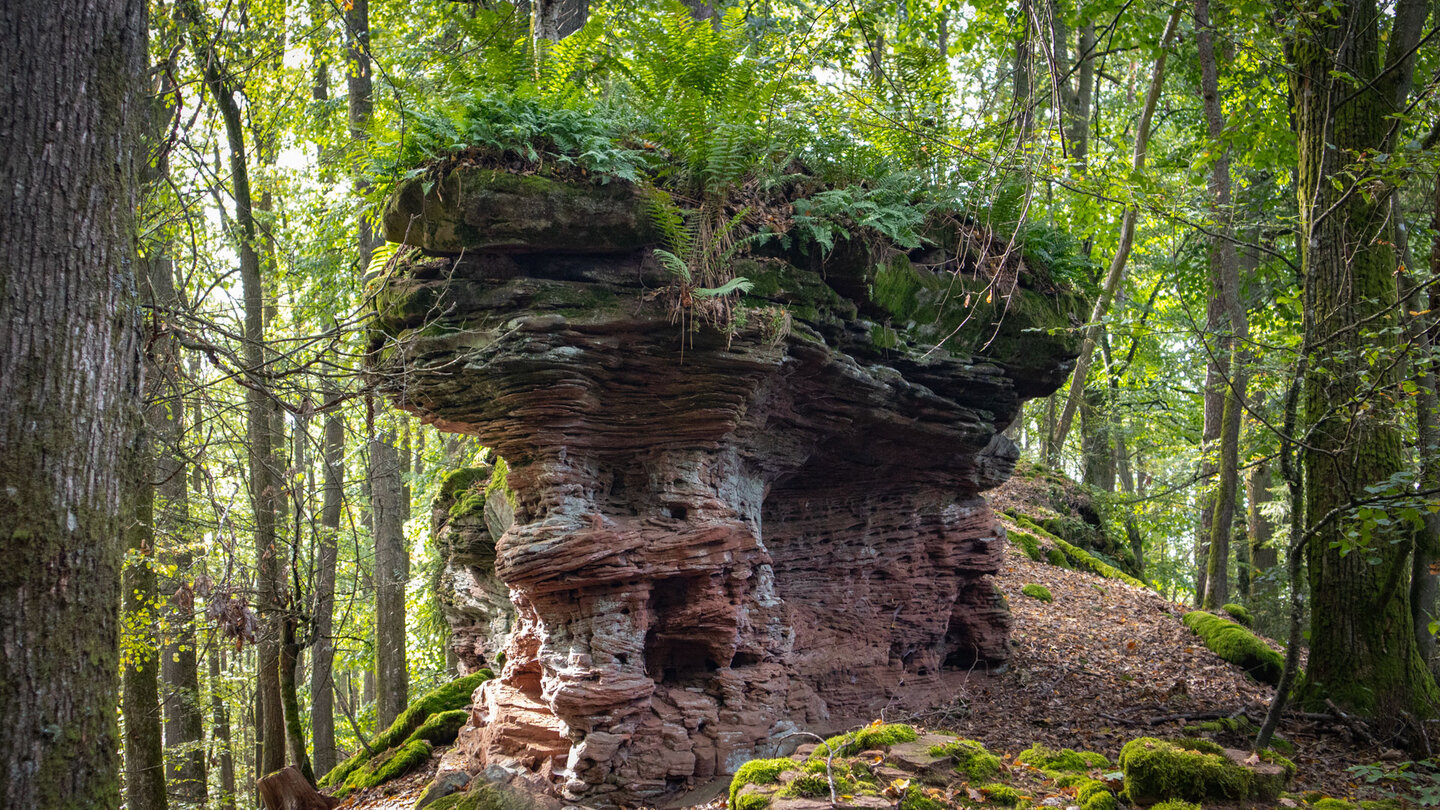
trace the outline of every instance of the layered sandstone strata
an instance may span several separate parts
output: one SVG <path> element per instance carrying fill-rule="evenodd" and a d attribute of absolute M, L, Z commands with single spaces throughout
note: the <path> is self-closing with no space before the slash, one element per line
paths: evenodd
<path fill-rule="evenodd" d="M 509 467 L 501 483 L 478 477 L 450 497 L 477 497 L 505 514 L 490 526 L 473 517 L 447 569 L 449 609 L 467 668 L 489 663 L 503 642 L 503 669 L 480 690 L 462 746 L 474 767 L 551 786 L 568 799 L 595 805 L 638 803 L 798 743 L 792 732 L 842 718 L 870 715 L 891 701 L 926 697 L 944 669 L 1001 665 L 1007 656 L 1008 614 L 988 579 L 1001 559 L 1002 534 L 981 494 L 1010 475 L 1017 451 L 1000 432 L 1014 420 L 1023 398 L 1047 394 L 1060 384 L 1077 347 L 1068 327 L 1085 311 L 1081 299 L 959 225 L 935 234 L 936 247 L 911 253 L 856 241 L 822 259 L 796 250 L 736 261 L 732 271 L 755 284 L 720 327 L 701 323 L 694 293 L 655 261 L 641 193 L 624 186 L 590 187 L 462 168 L 425 195 L 418 183 L 402 188 L 386 215 L 386 236 L 419 248 L 401 254 L 379 288 L 372 368 L 397 403 L 442 428 L 478 436 Z M 513 616 L 494 603 L 503 587 L 514 606 Z M 519 195 L 525 216 L 506 213 Z"/>

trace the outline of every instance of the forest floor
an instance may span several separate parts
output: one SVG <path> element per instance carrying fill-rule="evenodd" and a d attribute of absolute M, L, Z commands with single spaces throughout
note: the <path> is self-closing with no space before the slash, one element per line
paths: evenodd
<path fill-rule="evenodd" d="M 1224 717 L 1247 717 L 1261 722 L 1273 692 L 1209 651 L 1179 620 L 1188 609 L 1170 602 L 1154 592 L 1093 575 L 1033 561 L 1012 546 L 995 580 L 1009 602 L 1014 619 L 1011 663 L 1002 671 L 947 672 L 947 689 L 956 696 L 948 704 L 920 712 L 889 708 L 880 719 L 955 732 L 980 741 L 1010 764 L 1020 752 L 1035 744 L 1100 752 L 1114 761 L 1124 743 L 1139 736 L 1196 736 L 1195 724 Z M 1352 766 L 1384 763 L 1391 768 L 1409 757 L 1376 741 L 1359 739 L 1353 729 L 1333 722 L 1286 719 L 1279 733 L 1293 745 L 1298 772 L 1290 790 L 1361 799 L 1385 798 L 1394 795 L 1346 770 Z M 350 810 L 409 810 L 433 775 L 440 750 L 424 770 L 354 796 L 340 807 Z M 728 778 L 691 792 L 669 807 L 723 808 Z M 1021 594 L 1026 584 L 1044 585 L 1054 597 L 1050 604 Z M 1244 736 L 1222 734 L 1214 739 L 1230 747 L 1248 747 Z"/>

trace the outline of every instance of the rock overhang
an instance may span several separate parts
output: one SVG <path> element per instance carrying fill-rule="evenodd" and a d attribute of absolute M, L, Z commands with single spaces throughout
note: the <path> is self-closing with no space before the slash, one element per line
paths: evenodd
<path fill-rule="evenodd" d="M 877 245 L 839 245 L 828 264 L 812 252 L 763 250 L 734 262 L 730 272 L 754 282 L 725 323 L 691 328 L 644 218 L 644 190 L 623 185 L 571 188 L 553 179 L 523 180 L 487 169 L 460 169 L 433 186 L 403 185 L 385 215 L 387 238 L 411 244 L 380 281 L 371 366 L 395 402 L 443 428 L 475 435 L 508 463 L 509 521 L 493 527 L 494 569 L 457 554 L 451 586 L 472 589 L 484 615 L 454 611 L 475 666 L 503 644 L 505 668 L 477 697 L 476 729 L 461 741 L 473 758 L 593 805 L 650 799 L 779 749 L 797 727 L 873 711 L 892 699 L 925 695 L 945 668 L 1004 663 L 1009 614 L 986 578 L 999 565 L 1002 535 L 980 493 L 1008 478 L 1017 453 L 1002 433 L 1026 398 L 1050 393 L 1063 381 L 1079 343 L 1070 326 L 1084 319 L 1084 300 L 975 234 L 939 241 L 922 255 Z M 509 591 L 514 615 L 496 622 L 497 594 Z"/>

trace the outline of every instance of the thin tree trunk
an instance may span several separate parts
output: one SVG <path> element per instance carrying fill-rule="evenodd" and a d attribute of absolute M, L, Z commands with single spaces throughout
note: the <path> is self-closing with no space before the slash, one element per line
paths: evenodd
<path fill-rule="evenodd" d="M 1433 312 L 1435 297 L 1427 292 L 1422 300 L 1422 291 L 1409 272 L 1398 274 L 1401 294 L 1405 303 L 1401 316 L 1415 357 L 1411 364 L 1411 378 L 1415 386 L 1413 399 L 1416 411 L 1417 445 L 1420 474 L 1419 486 L 1422 491 L 1440 490 L 1440 464 L 1436 461 L 1440 448 L 1440 428 L 1437 424 L 1437 395 L 1433 372 Z M 1440 514 L 1423 509 L 1422 516 L 1423 525 L 1416 532 L 1410 588 L 1411 609 L 1418 652 L 1429 667 L 1435 656 L 1436 642 L 1430 625 L 1440 617 L 1436 610 L 1437 578 L 1435 570 L 1440 561 Z M 1413 267 L 1406 224 L 1398 194 L 1391 201 L 1396 224 L 1396 244 L 1406 268 Z M 1440 175 L 1434 183 L 1432 227 L 1440 227 Z M 1431 271 L 1440 270 L 1440 229 L 1433 238 L 1431 254 Z"/>
<path fill-rule="evenodd" d="M 257 246 L 259 238 L 248 172 L 243 119 L 236 98 L 237 90 L 220 64 L 220 55 L 213 50 L 208 25 L 196 0 L 182 0 L 178 10 L 189 25 L 195 57 L 204 67 L 204 83 L 223 119 L 228 142 L 244 312 L 243 359 L 251 385 L 246 387 L 247 443 L 249 486 L 254 512 L 254 536 L 257 561 L 256 606 L 262 616 L 257 659 L 257 722 L 264 724 L 256 730 L 260 752 L 257 777 L 279 769 L 284 765 L 284 729 L 278 677 L 279 641 L 279 551 L 276 541 L 276 475 L 273 466 L 271 406 L 263 389 L 266 361 L 264 325 L 265 295 Z"/>
<path fill-rule="evenodd" d="M 128 552 L 123 574 L 123 610 L 126 622 L 137 631 L 127 639 L 128 656 L 122 672 L 126 787 L 126 805 L 134 810 L 164 810 L 167 806 L 159 685 L 160 665 L 156 637 L 157 581 L 154 555 L 153 502 L 154 498 L 152 440 L 151 431 L 146 427 L 132 460 L 134 475 L 142 480 L 132 488 L 133 503 L 126 532 Z"/>
<path fill-rule="evenodd" d="M 316 539 L 318 560 L 313 622 L 314 642 L 312 647 L 311 686 L 312 705 L 311 716 L 315 771 L 319 774 L 326 774 L 337 765 L 338 757 L 335 744 L 333 664 L 334 658 L 333 619 L 338 546 L 343 490 L 344 434 L 343 414 L 337 406 L 325 418 L 323 463 L 324 467 L 321 514 L 321 529 Z M 338 392 L 327 382 L 323 388 L 325 401 L 331 402 L 338 398 Z"/>
<path fill-rule="evenodd" d="M 1061 413 L 1052 438 L 1050 467 L 1058 466 L 1058 459 L 1083 394 L 1085 383 L 1104 320 L 1119 288 L 1134 240 L 1138 207 L 1131 205 L 1124 210 L 1116 251 L 1085 330 L 1082 346 Z M 1132 156 L 1132 172 L 1138 175 L 1143 172 L 1154 113 L 1163 84 L 1168 48 L 1175 34 L 1183 6 L 1177 3 L 1167 21 L 1153 68 L 1150 86 L 1138 124 Z"/>
<path fill-rule="evenodd" d="M 131 452 L 139 429 L 140 378 L 134 210 L 146 64 L 146 5 L 138 0 L 62 0 L 43 4 L 6 3 L 0 10 L 0 69 L 8 88 L 0 113 L 0 199 L 0 418 L 0 546 L 6 555 L 0 585 L 0 806 L 28 810 L 118 807 L 119 734 L 114 713 L 121 674 L 118 648 L 121 570 L 136 468 Z"/>
<path fill-rule="evenodd" d="M 374 585 L 375 589 L 375 671 L 377 728 L 386 728 L 406 707 L 408 700 L 408 674 L 406 663 L 405 589 L 409 579 L 409 554 L 403 530 L 406 516 L 404 508 L 400 456 L 393 427 L 376 430 L 370 446 L 372 501 L 375 529 Z"/>
<path fill-rule="evenodd" d="M 1221 351 L 1228 354 L 1230 378 L 1224 388 L 1225 402 L 1221 423 L 1217 486 L 1210 535 L 1203 606 L 1214 611 L 1229 600 L 1229 552 L 1239 481 L 1239 441 L 1247 378 L 1248 352 L 1248 320 L 1239 287 L 1239 264 L 1232 236 L 1230 163 L 1228 147 L 1224 145 L 1224 118 L 1219 96 L 1217 67 L 1214 50 L 1214 34 L 1210 24 L 1208 0 L 1195 0 L 1196 35 L 1201 67 L 1202 98 L 1210 138 L 1220 152 L 1213 164 L 1209 185 L 1216 228 L 1210 247 L 1211 282 L 1229 322 L 1229 329 L 1220 342 Z"/>
<path fill-rule="evenodd" d="M 217 757 L 220 768 L 220 789 L 219 806 L 224 810 L 236 810 L 236 779 L 233 750 L 231 742 L 230 716 L 224 699 L 221 654 L 217 640 L 211 644 L 208 662 L 211 699 L 212 735 L 217 747 Z"/>

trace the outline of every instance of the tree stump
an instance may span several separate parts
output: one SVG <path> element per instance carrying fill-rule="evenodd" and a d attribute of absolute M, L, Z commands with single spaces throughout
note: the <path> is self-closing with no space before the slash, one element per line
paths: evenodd
<path fill-rule="evenodd" d="M 319 793 L 294 766 L 288 766 L 258 780 L 257 785 L 265 810 L 331 810 L 342 800 Z"/>

